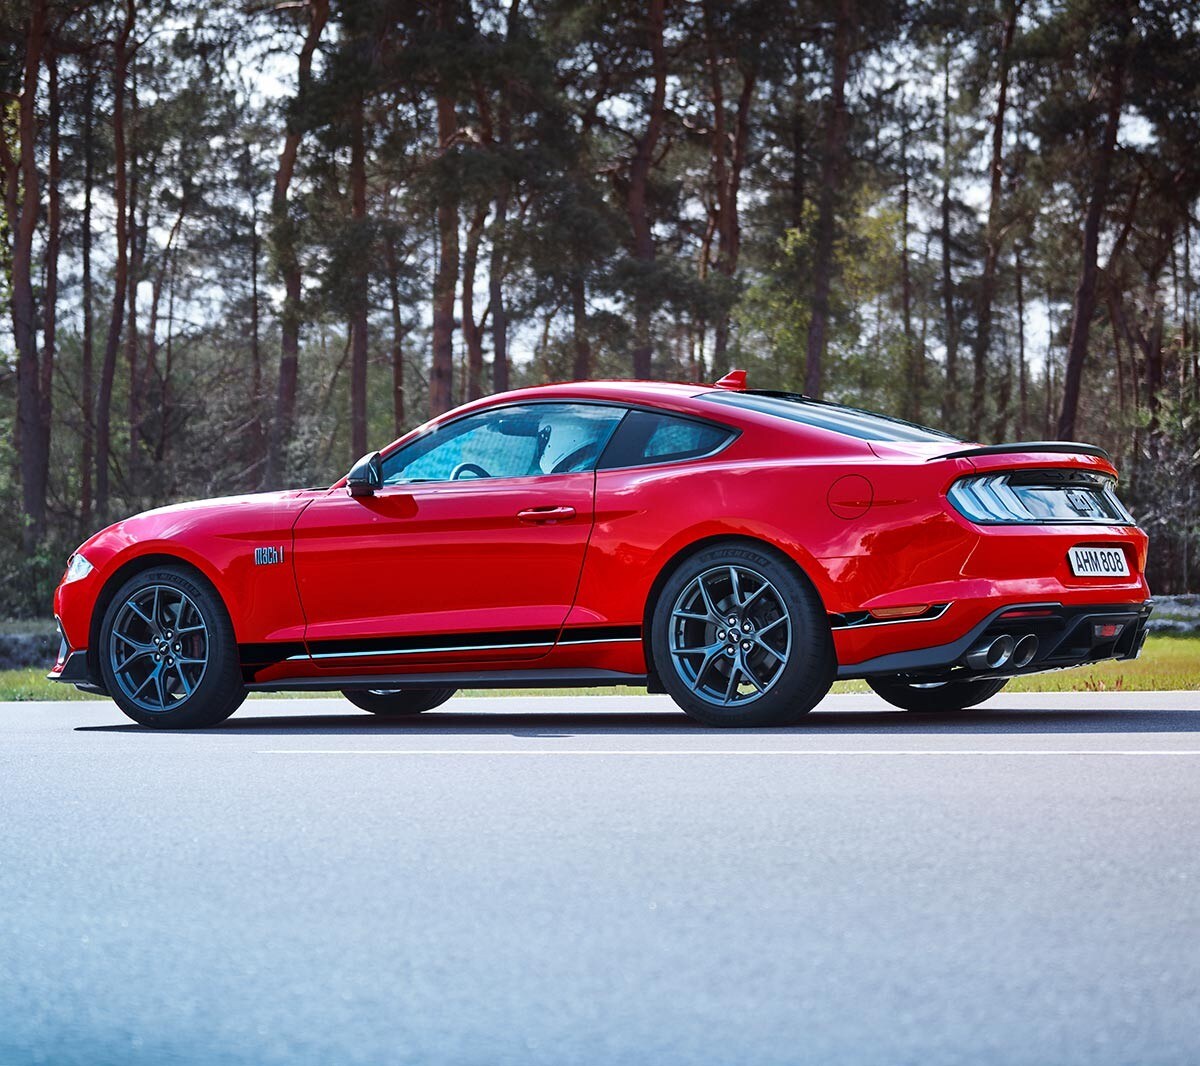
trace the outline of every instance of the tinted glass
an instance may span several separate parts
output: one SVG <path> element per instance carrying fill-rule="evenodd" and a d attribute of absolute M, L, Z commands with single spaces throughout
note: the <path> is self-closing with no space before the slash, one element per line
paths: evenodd
<path fill-rule="evenodd" d="M 756 411 L 868 441 L 889 442 L 932 442 L 958 439 L 946 433 L 890 417 L 849 407 L 783 394 L 764 394 L 729 392 L 703 394 L 700 398 L 716 403 Z"/>
<path fill-rule="evenodd" d="M 708 423 L 658 413 L 634 410 L 630 412 L 620 426 L 600 461 L 600 468 L 609 469 L 684 460 L 710 454 L 732 436 L 732 430 Z"/>
<path fill-rule="evenodd" d="M 408 445 L 384 460 L 384 484 L 538 476 L 591 470 L 623 413 L 620 408 L 581 404 L 532 404 L 497 408 L 462 418 Z"/>

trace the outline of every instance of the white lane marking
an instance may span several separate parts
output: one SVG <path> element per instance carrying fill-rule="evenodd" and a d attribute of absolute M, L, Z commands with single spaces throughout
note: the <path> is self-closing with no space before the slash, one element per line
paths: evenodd
<path fill-rule="evenodd" d="M 289 755 L 457 756 L 579 756 L 640 757 L 713 756 L 724 757 L 765 756 L 935 756 L 1200 756 L 1200 749 L 868 749 L 496 749 L 473 748 L 469 749 L 273 749 L 259 750 L 256 754 Z"/>

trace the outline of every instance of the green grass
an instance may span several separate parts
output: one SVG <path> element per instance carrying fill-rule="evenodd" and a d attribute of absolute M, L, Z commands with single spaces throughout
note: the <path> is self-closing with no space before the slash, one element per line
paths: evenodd
<path fill-rule="evenodd" d="M 1139 660 L 1120 662 L 1105 662 L 1093 666 L 1034 675 L 1011 682 L 1005 691 L 1019 692 L 1200 690 L 1200 637 L 1150 637 Z M 80 692 L 72 686 L 46 681 L 44 669 L 0 670 L 0 701 L 79 700 L 102 698 Z M 632 687 L 572 689 L 463 690 L 463 696 L 500 695 L 512 696 L 555 695 L 636 695 L 645 690 Z M 869 691 L 864 681 L 837 682 L 832 690 L 836 693 Z M 255 698 L 269 698 L 322 695 L 318 693 L 256 694 Z"/>

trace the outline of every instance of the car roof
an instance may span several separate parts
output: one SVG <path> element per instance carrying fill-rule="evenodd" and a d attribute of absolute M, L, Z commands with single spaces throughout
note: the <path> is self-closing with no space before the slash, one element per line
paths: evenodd
<path fill-rule="evenodd" d="M 791 447 L 819 448 L 821 454 L 871 452 L 869 441 L 892 439 L 853 431 L 853 427 L 834 425 L 837 419 L 869 418 L 909 426 L 902 420 L 788 393 L 778 393 L 699 383 L 614 379 L 539 384 L 476 399 L 441 415 L 385 449 L 387 455 L 414 436 L 469 414 L 511 404 L 554 401 L 602 402 L 626 405 L 654 407 L 736 427 L 743 431 L 752 427 L 772 438 L 793 440 Z M 784 399 L 803 401 L 812 406 L 812 417 L 800 417 L 763 406 Z M 942 435 L 918 426 L 911 427 L 932 439 Z M 755 402 L 733 402 L 741 395 Z M 760 446 L 768 439 L 759 437 Z"/>
<path fill-rule="evenodd" d="M 572 381 L 537 385 L 487 397 L 489 402 L 509 402 L 522 399 L 563 398 L 602 399 L 621 402 L 667 403 L 673 407 L 681 401 L 687 401 L 702 393 L 713 391 L 714 386 L 695 383 L 610 379 L 606 380 Z"/>

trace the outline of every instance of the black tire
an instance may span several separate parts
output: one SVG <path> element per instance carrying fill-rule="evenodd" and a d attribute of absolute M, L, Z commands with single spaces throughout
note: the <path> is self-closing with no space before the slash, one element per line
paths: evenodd
<path fill-rule="evenodd" d="M 986 679 L 949 682 L 933 687 L 922 687 L 892 678 L 867 678 L 868 684 L 879 696 L 893 705 L 906 710 L 921 712 L 948 712 L 962 710 L 981 703 L 995 695 L 1005 687 L 1007 679 Z"/>
<path fill-rule="evenodd" d="M 212 726 L 228 718 L 242 703 L 246 695 L 232 623 L 220 597 L 202 577 L 183 565 L 157 567 L 135 574 L 118 589 L 108 606 L 100 625 L 97 658 L 103 682 L 112 699 L 126 715 L 143 726 L 164 729 L 194 729 Z M 159 616 L 153 622 L 133 609 L 140 603 L 138 610 Z M 163 705 L 158 710 L 145 704 L 157 701 Z M 138 697 L 139 680 L 146 695 Z M 174 623 L 170 615 L 176 604 Z"/>
<path fill-rule="evenodd" d="M 410 717 L 432 709 L 446 702 L 457 692 L 455 688 L 380 690 L 360 689 L 343 690 L 343 694 L 351 703 L 368 712 L 387 717 Z"/>
<path fill-rule="evenodd" d="M 817 593 L 789 559 L 767 546 L 732 540 L 709 547 L 685 559 L 667 579 L 656 602 L 651 623 L 650 645 L 655 671 L 665 690 L 688 715 L 706 725 L 721 727 L 760 727 L 794 724 L 826 695 L 836 674 L 836 659 L 826 613 Z M 737 619 L 734 629 L 721 629 L 732 618 Z M 736 570 L 737 585 L 729 574 Z M 787 633 L 786 648 L 780 634 Z M 746 670 L 757 675 L 752 682 Z"/>

